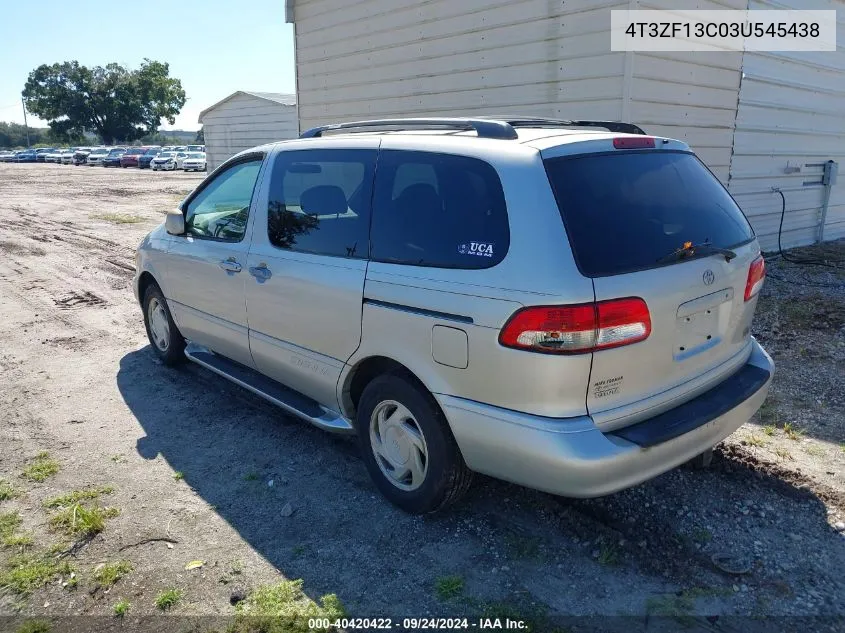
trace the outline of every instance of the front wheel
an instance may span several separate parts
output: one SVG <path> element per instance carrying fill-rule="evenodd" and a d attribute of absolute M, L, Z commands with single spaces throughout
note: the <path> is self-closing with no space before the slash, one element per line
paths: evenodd
<path fill-rule="evenodd" d="M 145 292 L 143 304 L 145 328 L 153 350 L 165 365 L 172 366 L 178 365 L 185 360 L 184 351 L 186 344 L 173 319 L 163 294 L 157 285 L 151 284 Z"/>
<path fill-rule="evenodd" d="M 377 378 L 367 385 L 361 397 L 356 417 L 356 426 L 363 459 L 370 475 L 382 494 L 392 503 L 409 513 L 422 514 L 441 510 L 461 498 L 471 485 L 472 473 L 466 465 L 445 418 L 433 397 L 414 381 L 399 374 L 387 374 Z"/>

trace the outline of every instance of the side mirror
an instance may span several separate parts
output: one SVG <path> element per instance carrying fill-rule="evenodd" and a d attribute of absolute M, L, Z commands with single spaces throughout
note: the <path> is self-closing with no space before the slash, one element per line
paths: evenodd
<path fill-rule="evenodd" d="M 168 234 L 175 235 L 183 235 L 185 232 L 185 219 L 180 209 L 175 211 L 171 211 L 167 213 L 165 221 L 165 229 Z"/>

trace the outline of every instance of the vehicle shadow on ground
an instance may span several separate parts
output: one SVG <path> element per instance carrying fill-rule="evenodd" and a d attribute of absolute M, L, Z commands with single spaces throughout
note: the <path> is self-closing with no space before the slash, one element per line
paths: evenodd
<path fill-rule="evenodd" d="M 355 616 L 458 612 L 466 603 L 438 600 L 434 582 L 441 576 L 458 573 L 465 578 L 471 608 L 483 611 L 484 605 L 528 601 L 551 613 L 634 613 L 641 617 L 647 597 L 675 591 L 686 584 L 722 590 L 742 581 L 761 596 L 792 595 L 801 590 L 791 578 L 810 572 L 817 561 L 805 551 L 825 543 L 820 554 L 841 570 L 845 558 L 827 523 L 825 505 L 806 490 L 799 490 L 735 461 L 707 473 L 680 468 L 634 489 L 598 500 L 569 501 L 480 476 L 463 505 L 439 516 L 413 517 L 398 511 L 380 497 L 370 481 L 353 440 L 320 431 L 290 417 L 251 394 L 198 367 L 163 368 L 147 346 L 122 357 L 116 381 L 122 397 L 145 432 L 137 441 L 137 452 L 148 461 L 160 455 L 259 554 L 288 578 L 303 578 L 309 596 L 337 593 Z M 741 578 L 714 566 L 711 554 L 722 550 L 741 555 L 737 564 L 750 566 Z M 636 621 L 621 619 L 618 630 L 637 630 Z M 615 630 L 613 623 L 601 621 L 595 630 Z M 834 597 L 835 606 L 845 611 L 842 597 Z M 285 517 L 285 505 L 291 504 L 293 515 Z M 583 631 L 593 628 L 586 622 L 578 622 Z M 652 618 L 648 631 L 660 630 Z M 747 621 L 736 630 L 751 630 Z"/>

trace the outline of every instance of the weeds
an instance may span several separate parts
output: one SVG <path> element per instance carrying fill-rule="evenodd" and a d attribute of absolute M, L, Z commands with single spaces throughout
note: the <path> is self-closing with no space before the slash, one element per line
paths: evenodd
<path fill-rule="evenodd" d="M 143 222 L 144 218 L 127 214 L 107 213 L 95 214 L 88 215 L 90 219 L 102 220 L 118 224 L 131 224 Z"/>
<path fill-rule="evenodd" d="M 791 440 L 796 441 L 800 440 L 804 434 L 803 430 L 795 426 L 791 423 L 788 422 L 783 424 L 783 430 L 787 438 Z"/>
<path fill-rule="evenodd" d="M 51 631 L 50 623 L 40 620 L 28 620 L 21 625 L 16 631 L 16 633 L 50 633 Z"/>
<path fill-rule="evenodd" d="M 62 510 L 50 519 L 50 524 L 52 528 L 63 533 L 68 536 L 91 537 L 103 531 L 105 527 L 105 521 L 118 515 L 119 511 L 114 508 L 105 508 L 97 507 L 89 508 L 78 503 Z"/>
<path fill-rule="evenodd" d="M 259 477 L 258 473 L 252 472 L 245 474 L 244 479 L 246 481 L 256 481 L 260 478 Z"/>
<path fill-rule="evenodd" d="M 758 435 L 752 433 L 748 436 L 747 441 L 749 445 L 756 447 L 764 447 L 767 443 L 763 438 Z"/>
<path fill-rule="evenodd" d="M 122 618 L 127 614 L 131 605 L 127 600 L 123 599 L 113 605 L 113 613 L 115 617 Z"/>
<path fill-rule="evenodd" d="M 20 515 L 16 512 L 10 512 L 6 513 L 0 514 L 0 537 L 4 538 L 12 535 L 22 522 Z"/>
<path fill-rule="evenodd" d="M 711 532 L 704 528 L 698 527 L 693 533 L 692 538 L 695 542 L 703 545 L 711 541 L 713 537 Z"/>
<path fill-rule="evenodd" d="M 5 480 L 0 479 L 0 502 L 12 499 L 17 497 L 18 495 L 17 491 L 12 487 L 10 483 Z"/>
<path fill-rule="evenodd" d="M 775 434 L 776 429 L 774 425 L 767 425 L 763 427 L 763 432 L 768 436 L 774 436 Z"/>
<path fill-rule="evenodd" d="M 794 458 L 788 450 L 784 448 L 777 448 L 775 451 L 776 455 L 784 461 L 794 461 Z"/>
<path fill-rule="evenodd" d="M 22 549 L 33 545 L 33 536 L 29 533 L 21 533 L 17 534 L 13 534 L 2 537 L 2 544 L 6 547 L 16 547 Z"/>
<path fill-rule="evenodd" d="M 167 589 L 158 594 L 155 601 L 155 606 L 162 611 L 167 611 L 178 603 L 184 595 L 182 591 L 178 589 Z"/>
<path fill-rule="evenodd" d="M 441 601 L 451 600 L 461 595 L 464 589 L 464 581 L 462 577 L 457 575 L 451 575 L 438 578 L 435 583 L 435 590 L 438 597 Z"/>
<path fill-rule="evenodd" d="M 605 543 L 601 543 L 597 560 L 600 564 L 609 566 L 618 564 L 619 556 L 620 553 L 618 547 L 612 543 Z"/>
<path fill-rule="evenodd" d="M 102 588 L 107 589 L 111 587 L 120 579 L 129 573 L 133 570 L 133 566 L 131 562 L 124 560 L 112 563 L 108 563 L 95 570 L 93 576 L 94 581 Z"/>
<path fill-rule="evenodd" d="M 302 590 L 303 581 L 300 579 L 257 588 L 243 601 L 236 605 L 236 620 L 229 633 L 250 633 L 254 631 L 265 633 L 304 633 L 315 629 L 309 625 L 309 619 L 326 618 L 330 621 L 346 615 L 345 609 L 335 594 L 329 594 L 321 597 L 318 604 L 307 597 Z"/>
<path fill-rule="evenodd" d="M 807 454 L 816 457 L 823 457 L 827 454 L 824 448 L 816 444 L 808 444 L 804 449 Z"/>
<path fill-rule="evenodd" d="M 34 482 L 42 482 L 59 472 L 60 467 L 58 462 L 50 457 L 49 453 L 45 452 L 41 452 L 36 456 L 26 468 L 22 471 L 21 476 Z"/>
<path fill-rule="evenodd" d="M 55 578 L 73 573 L 73 567 L 67 561 L 57 562 L 42 556 L 26 555 L 22 554 L 14 557 L 9 561 L 7 569 L 0 574 L 0 587 L 24 596 L 43 586 Z"/>
<path fill-rule="evenodd" d="M 114 492 L 113 486 L 101 486 L 94 488 L 90 488 L 76 491 L 50 499 L 44 502 L 44 507 L 53 509 L 63 507 L 70 506 L 85 500 L 91 500 L 96 499 L 100 496 L 106 494 L 110 494 Z"/>
<path fill-rule="evenodd" d="M 176 471 L 178 472 L 173 473 L 172 478 L 177 481 L 180 481 L 184 479 L 184 474 L 180 471 Z"/>
<path fill-rule="evenodd" d="M 505 540 L 509 550 L 509 554 L 514 558 L 521 559 L 525 559 L 538 560 L 542 558 L 541 551 L 542 540 L 538 537 L 534 536 L 525 536 L 511 532 L 507 532 L 505 536 Z"/>

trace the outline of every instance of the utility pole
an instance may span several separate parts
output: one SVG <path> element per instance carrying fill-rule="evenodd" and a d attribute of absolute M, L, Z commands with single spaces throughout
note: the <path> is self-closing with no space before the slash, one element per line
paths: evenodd
<path fill-rule="evenodd" d="M 22 103 L 26 134 L 27 138 L 27 148 L 31 147 L 30 146 L 30 139 L 27 121 L 26 112 L 25 102 L 22 96 Z"/>

